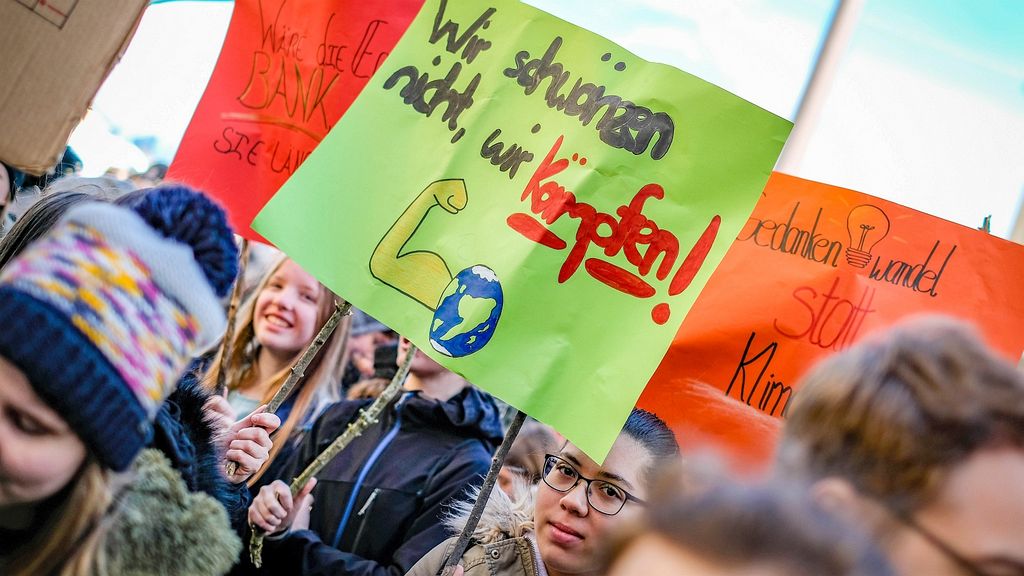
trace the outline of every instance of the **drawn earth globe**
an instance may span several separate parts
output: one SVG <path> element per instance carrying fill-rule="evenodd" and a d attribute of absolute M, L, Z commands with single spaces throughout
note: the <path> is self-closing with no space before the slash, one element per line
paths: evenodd
<path fill-rule="evenodd" d="M 473 353 L 484 347 L 493 336 L 502 311 L 503 293 L 495 273 L 488 266 L 476 265 L 460 271 L 448 285 L 441 296 L 430 326 L 430 343 L 435 350 L 449 357 L 462 357 Z"/>

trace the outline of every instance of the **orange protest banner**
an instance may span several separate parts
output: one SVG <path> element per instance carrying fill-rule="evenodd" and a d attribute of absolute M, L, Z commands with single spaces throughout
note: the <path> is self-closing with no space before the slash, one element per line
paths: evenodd
<path fill-rule="evenodd" d="M 768 464 L 786 409 L 799 393 L 798 382 L 812 364 L 831 353 L 845 349 L 868 334 L 908 316 L 923 313 L 945 313 L 973 322 L 992 346 L 1016 365 L 1024 348 L 1024 273 L 1024 246 L 855 191 L 774 173 L 752 214 L 688 315 L 637 405 L 656 412 L 672 425 L 686 449 L 713 448 L 736 470 L 756 471 Z"/>
<path fill-rule="evenodd" d="M 195 112 L 168 173 L 168 179 L 191 184 L 212 194 L 226 206 L 231 223 L 242 236 L 263 241 L 248 225 L 259 210 L 300 165 L 344 113 L 393 48 L 423 4 L 423 0 L 384 0 L 376 3 L 347 0 L 236 0 L 225 42 L 207 89 Z"/>

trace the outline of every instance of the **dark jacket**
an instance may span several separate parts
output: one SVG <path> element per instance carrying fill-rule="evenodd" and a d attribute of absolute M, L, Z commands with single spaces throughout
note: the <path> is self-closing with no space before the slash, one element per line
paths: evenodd
<path fill-rule="evenodd" d="M 262 574 L 318 574 L 376 576 L 404 575 L 418 560 L 448 536 L 442 523 L 443 509 L 451 499 L 464 498 L 468 488 L 479 485 L 487 471 L 493 452 L 503 436 L 498 408 L 492 397 L 469 386 L 445 403 L 408 392 L 374 425 L 369 428 L 319 473 L 309 530 L 296 531 L 279 540 L 268 539 L 264 545 Z M 344 431 L 370 401 L 343 401 L 329 408 L 319 419 L 298 453 L 294 465 L 284 479 L 289 480 Z"/>
<path fill-rule="evenodd" d="M 240 535 L 245 533 L 247 522 L 247 510 L 251 500 L 249 491 L 245 483 L 234 485 L 229 482 L 224 474 L 224 464 L 215 445 L 214 432 L 204 415 L 204 406 L 211 394 L 200 386 L 195 378 L 187 376 L 179 382 L 177 388 L 160 407 L 154 422 L 154 435 L 150 445 L 164 454 L 179 473 L 191 491 L 201 491 L 213 497 L 225 507 L 233 526 Z"/>

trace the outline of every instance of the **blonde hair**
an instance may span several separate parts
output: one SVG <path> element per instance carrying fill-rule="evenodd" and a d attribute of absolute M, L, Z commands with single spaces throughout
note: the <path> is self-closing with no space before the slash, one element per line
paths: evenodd
<path fill-rule="evenodd" d="M 76 476 L 62 502 L 51 511 L 34 538 L 15 556 L 7 567 L 11 576 L 35 576 L 43 574 L 53 574 L 61 576 L 87 576 L 105 573 L 107 564 L 103 544 L 113 522 L 109 516 L 117 493 L 127 482 L 128 474 L 118 474 L 105 469 L 95 459 L 89 458 Z"/>
<path fill-rule="evenodd" d="M 345 316 L 331 336 L 306 369 L 304 378 L 297 387 L 295 402 L 289 415 L 272 437 L 274 441 L 269 457 L 261 469 L 250 478 L 249 483 L 253 484 L 262 476 L 291 436 L 303 425 L 315 418 L 326 405 L 340 400 L 341 374 L 347 362 L 348 350 L 347 344 L 351 323 L 351 316 Z M 251 382 L 255 375 L 255 362 L 259 349 L 253 325 L 256 301 L 275 273 L 289 258 L 281 257 L 268 271 L 237 314 L 234 340 L 226 371 L 227 389 L 236 390 Z M 336 296 L 321 283 L 318 302 L 317 333 L 334 311 Z M 272 376 L 272 385 L 268 387 L 260 403 L 267 404 L 288 377 L 293 363 L 303 354 L 300 349 L 287 367 Z M 202 380 L 203 386 L 214 391 L 220 372 L 223 346 L 212 360 Z"/>

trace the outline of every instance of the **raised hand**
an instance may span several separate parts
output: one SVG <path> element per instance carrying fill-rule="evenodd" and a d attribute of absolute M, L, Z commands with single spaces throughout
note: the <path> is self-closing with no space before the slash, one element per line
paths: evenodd
<path fill-rule="evenodd" d="M 273 445 L 270 436 L 281 424 L 279 417 L 274 414 L 265 412 L 267 406 L 263 405 L 241 420 L 231 425 L 224 433 L 225 461 L 235 463 L 232 473 L 228 475 L 228 481 L 238 484 L 245 481 L 263 466 L 269 457 L 269 452 Z"/>

